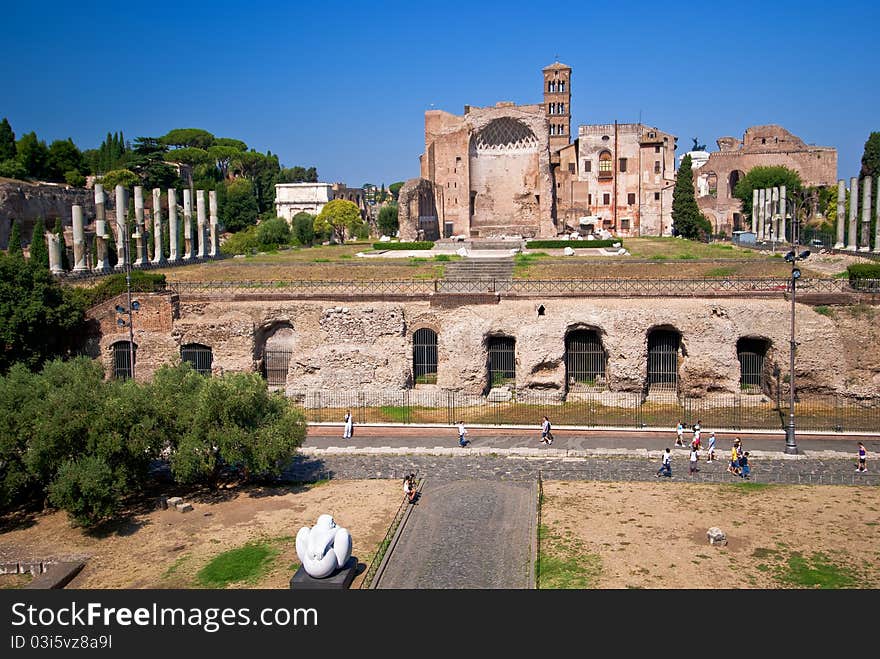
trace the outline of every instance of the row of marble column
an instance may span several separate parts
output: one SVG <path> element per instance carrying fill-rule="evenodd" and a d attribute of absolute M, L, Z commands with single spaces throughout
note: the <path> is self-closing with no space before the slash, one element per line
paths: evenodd
<path fill-rule="evenodd" d="M 169 215 L 168 221 L 169 251 L 167 260 L 163 248 L 163 232 L 161 202 L 162 191 L 159 187 L 152 190 L 152 216 L 154 247 L 154 258 L 148 260 L 145 225 L 143 187 L 137 185 L 134 190 L 135 226 L 131 236 L 136 242 L 135 254 L 130 266 L 141 267 L 150 263 L 158 266 L 218 256 L 218 221 L 216 191 L 209 191 L 207 213 L 204 190 L 196 190 L 196 238 L 194 242 L 192 215 L 192 190 L 183 190 L 183 217 L 184 253 L 179 255 L 177 191 L 172 188 L 167 190 Z M 105 209 L 105 192 L 101 184 L 94 184 L 96 215 L 95 225 L 96 243 L 94 261 L 91 270 L 97 273 L 110 272 L 108 243 L 110 238 Z M 128 214 L 128 190 L 119 184 L 115 189 L 115 240 L 117 248 L 116 270 L 121 271 L 127 267 Z M 72 210 L 74 273 L 82 273 L 90 271 L 86 261 L 85 236 L 82 207 L 74 204 Z M 50 267 L 52 274 L 63 274 L 61 263 L 62 237 L 53 233 L 47 233 Z"/>
<path fill-rule="evenodd" d="M 844 222 L 844 218 L 846 203 L 846 188 L 844 179 L 838 180 L 837 210 L 836 208 L 837 223 L 836 240 L 834 248 L 865 252 L 871 251 L 870 242 L 870 226 L 872 202 L 872 177 L 867 176 L 861 179 L 862 202 L 861 225 L 860 232 L 858 225 L 858 212 L 859 178 L 853 176 L 850 180 L 848 222 Z M 880 198 L 875 205 L 875 218 L 876 222 L 873 253 L 880 253 Z"/>
<path fill-rule="evenodd" d="M 771 188 L 753 190 L 752 211 L 753 225 L 758 240 L 769 240 L 786 241 L 786 186 L 780 186 Z"/>
<path fill-rule="evenodd" d="M 848 221 L 845 221 L 846 199 L 846 184 L 844 179 L 839 180 L 836 211 L 836 241 L 833 248 L 865 252 L 871 251 L 870 227 L 872 204 L 872 176 L 861 178 L 862 205 L 861 210 L 861 228 L 858 219 L 860 178 L 854 177 L 850 178 Z M 786 240 L 786 186 L 753 190 L 752 211 L 753 225 L 758 240 Z M 875 220 L 874 244 L 873 253 L 880 253 L 880 198 L 874 206 Z"/>

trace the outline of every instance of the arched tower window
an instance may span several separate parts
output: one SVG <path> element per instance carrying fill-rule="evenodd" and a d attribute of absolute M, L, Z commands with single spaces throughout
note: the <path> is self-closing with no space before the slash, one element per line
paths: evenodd
<path fill-rule="evenodd" d="M 436 384 L 437 378 L 438 354 L 438 345 L 437 334 L 433 329 L 424 328 L 416 331 L 413 335 L 413 375 L 415 384 Z"/>
<path fill-rule="evenodd" d="M 515 382 L 515 338 L 503 336 L 491 336 L 488 342 L 488 357 L 489 379 L 491 387 L 501 386 Z"/>
<path fill-rule="evenodd" d="M 766 381 L 765 368 L 766 355 L 769 347 L 769 342 L 765 339 L 743 337 L 737 341 L 737 354 L 740 365 L 740 388 L 743 393 L 763 393 Z"/>
<path fill-rule="evenodd" d="M 681 341 L 681 334 L 675 329 L 655 329 L 648 334 L 648 353 L 647 376 L 649 390 L 662 390 L 677 391 L 678 375 L 678 363 Z"/>
<path fill-rule="evenodd" d="M 613 165 L 611 151 L 604 150 L 599 154 L 598 171 L 598 179 L 610 179 L 613 175 Z"/>

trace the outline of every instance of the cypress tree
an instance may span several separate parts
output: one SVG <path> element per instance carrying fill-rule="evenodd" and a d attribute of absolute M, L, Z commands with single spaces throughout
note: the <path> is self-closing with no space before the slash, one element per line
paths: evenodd
<path fill-rule="evenodd" d="M 40 264 L 43 268 L 49 269 L 49 258 L 48 249 L 45 236 L 45 223 L 43 218 L 39 217 L 35 222 L 30 245 L 30 261 L 35 264 Z"/>
<path fill-rule="evenodd" d="M 8 251 L 8 255 L 23 258 L 21 232 L 18 220 L 13 219 L 9 238 Z"/>
<path fill-rule="evenodd" d="M 696 201 L 693 180 L 691 155 L 686 155 L 682 161 L 676 177 L 676 181 L 673 193 L 672 211 L 673 231 L 674 235 L 680 235 L 691 240 L 708 240 L 712 233 L 711 223 L 701 214 Z"/>
<path fill-rule="evenodd" d="M 16 158 L 16 150 L 15 135 L 7 118 L 4 118 L 0 124 L 0 161 Z"/>

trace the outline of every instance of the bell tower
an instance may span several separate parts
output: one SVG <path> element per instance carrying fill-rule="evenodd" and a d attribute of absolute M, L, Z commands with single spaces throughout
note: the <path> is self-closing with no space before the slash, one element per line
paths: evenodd
<path fill-rule="evenodd" d="M 571 94 L 571 67 L 557 61 L 543 69 L 544 101 L 544 107 L 548 120 L 550 137 L 549 141 L 551 154 L 568 145 L 571 137 L 571 108 L 570 104 Z"/>

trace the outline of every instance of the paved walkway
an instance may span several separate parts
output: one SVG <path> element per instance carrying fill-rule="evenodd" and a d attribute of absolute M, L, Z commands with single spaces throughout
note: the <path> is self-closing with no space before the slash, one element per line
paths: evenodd
<path fill-rule="evenodd" d="M 463 480 L 442 482 L 428 479 L 425 483 L 389 560 L 375 587 L 385 589 L 400 588 L 434 589 L 455 588 L 533 588 L 534 569 L 532 551 L 536 539 L 537 489 L 536 483 Z"/>

